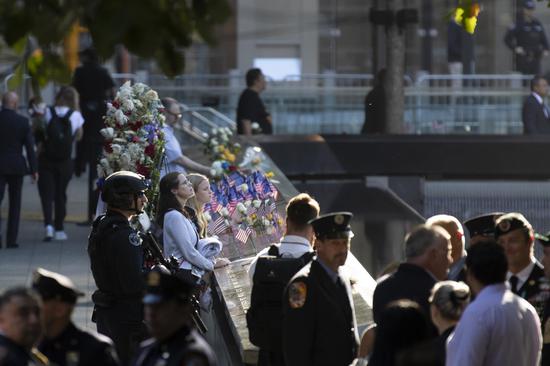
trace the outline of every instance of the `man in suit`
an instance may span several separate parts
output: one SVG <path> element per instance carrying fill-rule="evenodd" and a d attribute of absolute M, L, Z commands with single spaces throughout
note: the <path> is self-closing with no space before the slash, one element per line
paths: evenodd
<path fill-rule="evenodd" d="M 546 300 L 541 297 L 547 290 L 547 282 L 544 275 L 544 267 L 535 258 L 533 254 L 534 240 L 534 232 L 532 226 L 522 214 L 518 213 L 509 213 L 498 218 L 495 224 L 495 238 L 500 245 L 504 248 L 508 263 L 508 270 L 506 278 L 511 288 L 512 292 L 529 301 L 535 308 L 541 319 L 542 319 Z"/>
<path fill-rule="evenodd" d="M 525 99 L 522 110 L 522 120 L 524 128 L 524 134 L 528 135 L 541 134 L 550 134 L 550 111 L 544 102 L 544 100 L 548 93 L 548 82 L 541 76 L 535 76 L 530 83 L 532 93 Z"/>
<path fill-rule="evenodd" d="M 17 239 L 20 217 L 21 197 L 23 178 L 30 171 L 34 183 L 38 178 L 37 169 L 37 162 L 34 147 L 34 143 L 28 119 L 16 113 L 18 102 L 18 97 L 16 93 L 12 92 L 7 92 L 2 99 L 2 108 L 0 112 L 0 205 L 3 199 L 6 184 L 8 185 L 9 199 L 9 208 L 6 243 L 8 248 L 18 248 Z M 24 146 L 26 150 L 26 162 L 22 152 Z"/>
<path fill-rule="evenodd" d="M 446 280 L 452 260 L 451 254 L 452 248 L 450 236 L 446 230 L 439 226 L 419 225 L 410 232 L 405 239 L 405 262 L 400 264 L 396 272 L 381 278 L 376 286 L 373 297 L 373 316 L 376 323 L 380 321 L 380 315 L 384 309 L 390 302 L 401 299 L 407 299 L 417 302 L 428 317 L 430 313 L 430 306 L 428 301 L 431 290 L 437 281 Z M 436 333 L 435 326 L 433 332 L 434 337 Z"/>
<path fill-rule="evenodd" d="M 357 355 L 358 343 L 358 336 L 350 283 L 349 279 L 345 279 L 339 272 L 339 267 L 345 264 L 353 234 L 349 225 L 353 214 L 345 212 L 338 212 L 324 215 L 310 221 L 316 235 L 315 246 L 318 256 L 294 276 L 285 290 L 283 297 L 283 352 L 286 366 L 322 366 L 349 365 Z"/>

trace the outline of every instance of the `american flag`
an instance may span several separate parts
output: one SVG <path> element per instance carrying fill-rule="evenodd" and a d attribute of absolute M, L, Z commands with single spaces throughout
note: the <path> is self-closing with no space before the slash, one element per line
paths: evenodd
<path fill-rule="evenodd" d="M 218 217 L 209 222 L 208 226 L 208 230 L 211 234 L 218 235 L 222 233 L 227 230 L 227 227 L 225 219 L 222 215 L 218 215 Z"/>
<path fill-rule="evenodd" d="M 246 243 L 249 237 L 252 233 L 252 229 L 248 226 L 244 226 L 244 230 L 242 226 L 239 226 L 235 235 L 235 238 L 241 242 L 244 243 Z"/>
<path fill-rule="evenodd" d="M 237 195 L 235 188 L 232 188 L 229 192 L 229 199 L 227 207 L 229 214 L 230 216 L 234 211 L 238 203 L 239 203 Z"/>
<path fill-rule="evenodd" d="M 278 190 L 276 188 L 269 179 L 267 179 L 270 189 L 273 195 L 274 200 L 277 200 L 278 194 Z"/>
<path fill-rule="evenodd" d="M 268 211 L 271 212 L 275 211 L 276 209 L 276 205 L 274 199 L 269 199 L 268 202 L 268 204 L 266 204 L 266 207 L 268 207 Z"/>

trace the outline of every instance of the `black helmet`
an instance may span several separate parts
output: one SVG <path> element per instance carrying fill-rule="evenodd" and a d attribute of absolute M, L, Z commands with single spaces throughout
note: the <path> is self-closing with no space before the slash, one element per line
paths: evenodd
<path fill-rule="evenodd" d="M 129 208 L 130 200 L 134 195 L 147 190 L 149 188 L 149 184 L 145 177 L 141 175 L 128 171 L 118 171 L 108 176 L 104 183 L 102 193 L 102 199 L 108 204 L 114 207 L 125 209 Z"/>

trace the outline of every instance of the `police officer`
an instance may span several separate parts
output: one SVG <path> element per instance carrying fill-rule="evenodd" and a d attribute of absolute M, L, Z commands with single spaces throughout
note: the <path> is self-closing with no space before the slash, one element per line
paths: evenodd
<path fill-rule="evenodd" d="M 470 246 L 480 242 L 494 239 L 495 227 L 495 222 L 498 218 L 504 214 L 503 212 L 493 212 L 470 218 L 464 222 L 464 227 L 468 230 L 469 236 L 469 244 Z"/>
<path fill-rule="evenodd" d="M 350 225 L 352 214 L 347 212 L 338 212 L 324 215 L 310 221 L 315 233 L 315 248 L 318 256 L 294 276 L 285 290 L 283 301 L 283 350 L 286 366 L 306 365 L 327 366 L 349 365 L 357 355 L 358 337 L 353 302 L 352 302 L 350 281 L 339 274 L 339 267 L 345 264 L 353 235 Z"/>
<path fill-rule="evenodd" d="M 95 306 L 94 310 L 98 333 L 106 335 L 113 340 L 121 364 L 127 365 L 140 342 L 145 338 L 146 330 L 143 324 L 143 312 L 141 297 L 144 289 L 143 272 L 143 251 L 138 233 L 128 224 L 131 217 L 141 212 L 147 201 L 145 193 L 149 186 L 143 176 L 127 171 L 121 171 L 112 174 L 105 179 L 102 196 L 107 205 L 107 212 L 94 221 L 89 239 L 88 249 L 93 277 L 98 289 L 92 296 Z"/>
<path fill-rule="evenodd" d="M 112 341 L 104 336 L 77 328 L 70 319 L 78 297 L 83 295 L 74 285 L 70 279 L 60 274 L 39 268 L 34 273 L 32 287 L 40 294 L 43 304 L 44 337 L 38 345 L 38 349 L 52 362 L 57 366 L 74 366 L 97 365 L 114 366 L 119 365 Z"/>
<path fill-rule="evenodd" d="M 151 333 L 152 338 L 142 343 L 137 357 L 133 365 L 138 366 L 176 366 L 185 365 L 208 366 L 216 364 L 214 354 L 206 342 L 191 325 L 191 305 L 190 300 L 194 288 L 192 284 L 170 274 L 166 269 L 156 268 L 149 272 L 146 277 L 146 293 L 142 300 L 145 305 L 145 320 Z"/>
<path fill-rule="evenodd" d="M 518 22 L 508 29 L 504 39 L 505 43 L 514 53 L 516 57 L 516 69 L 523 74 L 531 75 L 540 73 L 540 61 L 542 55 L 548 56 L 549 51 L 549 47 L 543 26 L 538 20 L 533 17 L 535 6 L 535 1 L 531 0 L 523 0 L 522 12 L 518 17 Z"/>
<path fill-rule="evenodd" d="M 36 293 L 28 288 L 20 287 L 16 287 L 5 290 L 0 296 L 0 365 L 5 366 L 21 366 L 46 365 L 49 361 L 40 354 L 33 351 L 33 346 L 40 336 L 42 328 L 41 325 L 41 305 L 40 300 Z"/>

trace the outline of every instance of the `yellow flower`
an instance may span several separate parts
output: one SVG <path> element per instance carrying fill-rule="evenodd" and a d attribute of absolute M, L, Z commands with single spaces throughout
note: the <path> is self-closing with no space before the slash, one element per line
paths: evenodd
<path fill-rule="evenodd" d="M 264 175 L 268 178 L 273 178 L 274 176 L 274 174 L 271 170 L 270 172 L 268 172 Z"/>

